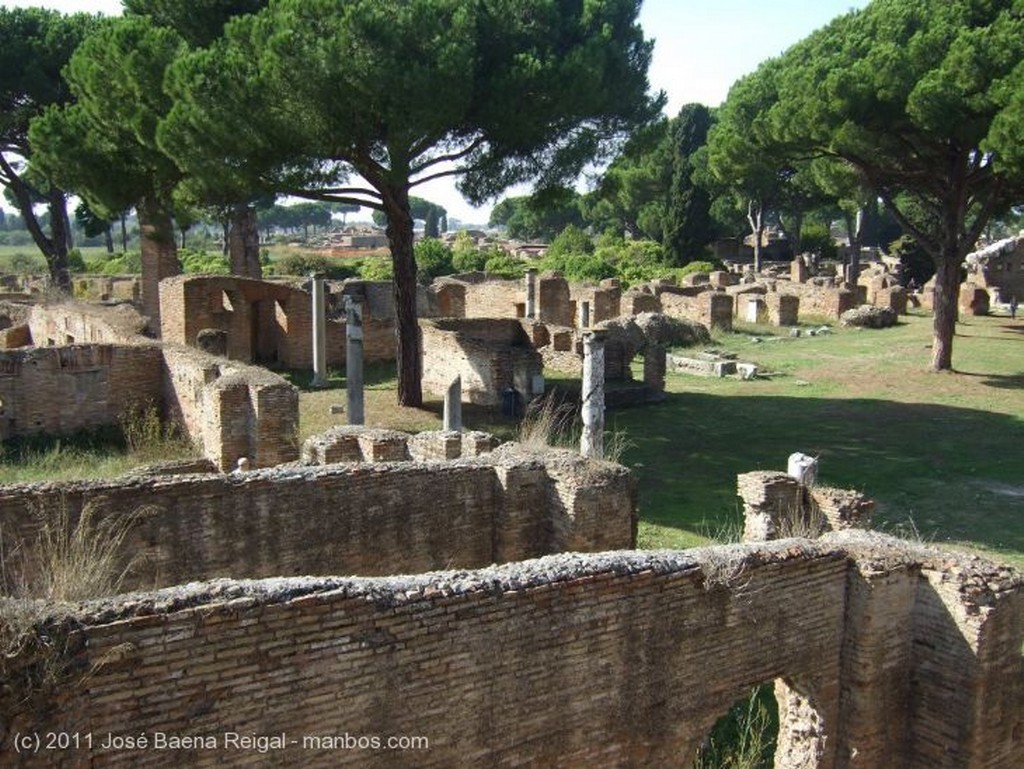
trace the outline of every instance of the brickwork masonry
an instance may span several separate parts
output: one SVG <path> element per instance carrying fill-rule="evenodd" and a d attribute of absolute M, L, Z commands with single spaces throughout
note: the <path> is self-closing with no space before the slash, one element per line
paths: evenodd
<path fill-rule="evenodd" d="M 8 766 L 36 767 L 98 765 L 232 767 L 265 766 L 343 767 L 688 766 L 714 722 L 756 684 L 785 679 L 800 695 L 804 720 L 793 720 L 784 706 L 778 767 L 947 769 L 1019 767 L 1022 759 L 1022 679 L 1019 654 L 1024 635 L 1024 584 L 1020 575 L 976 558 L 951 555 L 873 534 L 841 532 L 813 543 L 795 540 L 677 552 L 567 554 L 485 569 L 377 579 L 328 577 L 209 582 L 62 608 L 22 626 L 14 650 L 0 658 L 5 685 L 0 693 L 0 746 Z M 14 752 L 15 736 L 55 733 L 89 736 L 91 748 Z M 425 736 L 430 746 L 412 750 L 343 749 L 342 737 Z M 104 748 L 111 737 L 147 737 L 146 747 Z M 193 742 L 169 751 L 168 737 Z"/>

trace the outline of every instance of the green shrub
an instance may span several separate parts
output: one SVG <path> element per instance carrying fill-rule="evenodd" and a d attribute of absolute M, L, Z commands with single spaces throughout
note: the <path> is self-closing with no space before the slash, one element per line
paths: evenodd
<path fill-rule="evenodd" d="M 85 273 L 87 270 L 86 264 L 83 258 L 80 250 L 76 248 L 69 251 L 67 256 L 68 262 L 68 268 L 71 273 Z"/>
<path fill-rule="evenodd" d="M 805 252 L 816 254 L 822 259 L 831 260 L 837 257 L 838 249 L 828 227 L 824 224 L 811 222 L 804 225 L 801 231 L 801 249 Z"/>
<path fill-rule="evenodd" d="M 414 249 L 415 260 L 417 265 L 417 276 L 420 283 L 430 283 L 433 279 L 442 275 L 452 274 L 455 270 L 453 266 L 452 251 L 440 240 L 436 238 L 424 238 L 415 244 Z"/>
<path fill-rule="evenodd" d="M 481 253 L 486 259 L 483 265 L 483 270 L 489 274 L 505 278 L 521 278 L 525 273 L 526 265 L 521 259 L 498 248 L 494 248 Z"/>
<path fill-rule="evenodd" d="M 134 274 L 141 273 L 141 255 L 138 251 L 124 253 L 113 257 L 101 257 L 89 261 L 86 265 L 86 271 L 95 274 L 113 275 L 124 274 Z"/>
<path fill-rule="evenodd" d="M 227 256 L 220 252 L 209 253 L 204 250 L 185 248 L 179 250 L 178 255 L 184 274 L 218 274 L 225 275 L 230 274 L 230 267 Z"/>
<path fill-rule="evenodd" d="M 351 263 L 344 263 L 319 254 L 290 254 L 274 263 L 273 273 L 281 275 L 306 276 L 312 273 L 322 274 L 329 279 L 338 280 L 354 277 L 359 274 L 357 266 Z"/>
<path fill-rule="evenodd" d="M 363 280 L 374 281 L 388 281 L 393 279 L 393 264 L 390 256 L 378 256 L 376 257 L 368 257 L 360 261 L 359 266 L 359 275 Z"/>

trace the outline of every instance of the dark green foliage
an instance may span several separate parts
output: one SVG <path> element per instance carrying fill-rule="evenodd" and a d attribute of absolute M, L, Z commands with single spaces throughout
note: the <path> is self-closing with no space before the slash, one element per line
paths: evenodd
<path fill-rule="evenodd" d="M 68 269 L 73 273 L 83 273 L 87 271 L 87 266 L 79 249 L 71 249 L 68 253 L 67 257 Z"/>
<path fill-rule="evenodd" d="M 570 224 L 581 227 L 584 223 L 581 211 L 582 199 L 576 191 L 564 188 L 556 188 L 541 191 L 532 195 L 506 198 L 501 201 L 492 209 L 489 224 L 493 226 L 505 226 L 508 239 L 528 241 L 534 240 L 549 241 Z"/>
<path fill-rule="evenodd" d="M 373 281 L 386 281 L 394 279 L 393 261 L 385 257 L 381 256 L 379 257 L 369 257 L 360 261 L 358 269 L 359 277 L 364 280 Z"/>
<path fill-rule="evenodd" d="M 812 253 L 823 259 L 832 260 L 836 258 L 838 251 L 837 247 L 829 229 L 825 224 L 808 223 L 803 226 L 801 234 L 801 252 Z"/>
<path fill-rule="evenodd" d="M 290 254 L 274 263 L 273 264 L 273 273 L 281 275 L 306 276 L 314 273 L 321 274 L 330 279 L 341 280 L 359 275 L 357 267 L 350 263 L 344 263 L 339 260 L 320 255 L 302 254 Z"/>
<path fill-rule="evenodd" d="M 901 236 L 889 245 L 889 255 L 900 259 L 901 275 L 904 285 L 910 285 L 912 280 L 917 287 L 921 287 L 935 275 L 935 265 L 933 260 L 917 242 L 914 238 L 907 236 Z"/>
<path fill-rule="evenodd" d="M 216 274 L 227 275 L 231 273 L 227 257 L 222 252 L 212 253 L 197 249 L 183 248 L 178 253 L 184 272 L 188 274 Z"/>
<path fill-rule="evenodd" d="M 428 284 L 438 276 L 451 274 L 456 271 L 453 266 L 451 250 L 440 240 L 436 238 L 424 238 L 416 243 L 414 250 L 417 267 L 417 275 L 421 283 Z"/>
<path fill-rule="evenodd" d="M 193 47 L 202 47 L 210 44 L 221 35 L 225 24 L 234 16 L 256 12 L 267 5 L 267 0 L 122 0 L 126 15 L 148 15 L 155 25 L 173 29 Z"/>
<path fill-rule="evenodd" d="M 524 276 L 527 265 L 520 259 L 500 249 L 497 248 L 481 252 L 485 259 L 482 269 L 488 274 L 504 278 L 520 278 Z"/>
<path fill-rule="evenodd" d="M 141 274 L 141 254 L 136 251 L 119 254 L 113 257 L 90 260 L 86 266 L 87 272 L 109 275 Z"/>

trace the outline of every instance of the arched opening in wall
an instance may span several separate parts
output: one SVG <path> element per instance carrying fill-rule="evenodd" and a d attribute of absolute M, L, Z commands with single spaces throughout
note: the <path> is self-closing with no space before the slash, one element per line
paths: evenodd
<path fill-rule="evenodd" d="M 222 290 L 221 293 L 221 311 L 229 313 L 234 311 L 234 307 L 228 291 Z"/>
<path fill-rule="evenodd" d="M 9 328 L 13 325 L 12 321 L 10 317 L 6 315 L 0 315 L 0 330 Z"/>
<path fill-rule="evenodd" d="M 692 765 L 693 769 L 769 769 L 773 767 L 779 729 L 779 714 L 773 684 L 767 683 L 753 688 L 749 694 L 736 701 L 725 714 L 721 716 L 704 738 Z"/>

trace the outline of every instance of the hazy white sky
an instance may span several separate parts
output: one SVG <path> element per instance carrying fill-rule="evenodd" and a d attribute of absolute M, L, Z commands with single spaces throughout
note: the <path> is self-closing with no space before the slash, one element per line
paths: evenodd
<path fill-rule="evenodd" d="M 646 36 L 656 41 L 650 75 L 652 88 L 665 91 L 668 97 L 666 113 L 673 116 L 685 103 L 696 102 L 716 106 L 724 99 L 732 82 L 754 69 L 764 59 L 780 54 L 791 45 L 840 14 L 867 5 L 868 0 L 645 0 L 639 17 Z M 490 209 L 474 209 L 465 203 L 449 181 L 440 181 L 416 188 L 415 194 L 445 206 L 450 215 L 467 222 L 485 223 Z M 0 0 L 0 4 L 10 7 L 45 6 L 69 13 L 81 11 L 119 15 L 121 7 L 120 0 Z"/>

